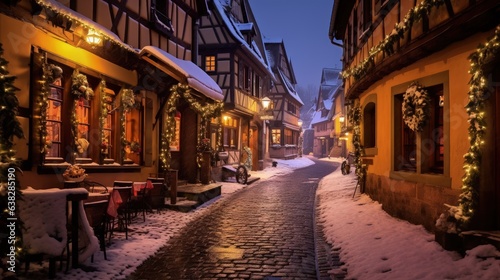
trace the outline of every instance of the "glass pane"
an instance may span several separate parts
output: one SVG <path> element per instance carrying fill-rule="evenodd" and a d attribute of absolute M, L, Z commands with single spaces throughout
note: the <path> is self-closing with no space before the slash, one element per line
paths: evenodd
<path fill-rule="evenodd" d="M 61 100 L 61 96 L 62 90 L 57 88 L 51 88 L 51 93 L 49 97 L 49 98 L 54 99 L 56 99 Z"/>
<path fill-rule="evenodd" d="M 47 149 L 46 157 L 60 157 L 60 152 L 59 154 L 60 148 L 60 144 L 58 143 L 51 143 L 53 144 L 49 147 Z"/>
<path fill-rule="evenodd" d="M 47 109 L 47 119 L 49 120 L 53 120 L 60 121 L 61 119 L 61 103 L 60 101 L 50 100 L 49 98 L 49 103 Z"/>

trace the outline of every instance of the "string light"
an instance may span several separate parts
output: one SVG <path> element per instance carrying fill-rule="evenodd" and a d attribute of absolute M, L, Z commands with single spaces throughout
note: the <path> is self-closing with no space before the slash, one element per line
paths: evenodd
<path fill-rule="evenodd" d="M 352 76 L 357 81 L 369 73 L 371 68 L 375 66 L 375 58 L 379 53 L 383 51 L 388 55 L 394 53 L 394 44 L 404 38 L 404 33 L 408 30 L 410 30 L 414 23 L 419 21 L 430 14 L 432 7 L 436 8 L 446 3 L 445 0 L 425 0 L 411 9 L 405 16 L 403 21 L 396 24 L 394 28 L 389 35 L 388 35 L 380 42 L 369 50 L 368 57 L 353 67 L 345 70 L 341 72 L 342 77 L 346 79 Z"/>
<path fill-rule="evenodd" d="M 170 95 L 166 103 L 164 114 L 165 131 L 162 135 L 160 158 L 164 171 L 170 168 L 171 155 L 170 150 L 170 143 L 174 140 L 176 127 L 175 114 L 177 110 L 177 106 L 178 102 L 181 97 L 187 102 L 192 110 L 199 114 L 201 119 L 200 121 L 199 132 L 197 136 L 197 163 L 200 168 L 203 161 L 203 153 L 201 148 L 202 142 L 205 137 L 207 130 L 207 125 L 211 118 L 217 117 L 221 117 L 224 104 L 222 102 L 208 103 L 202 106 L 191 94 L 191 90 L 188 85 L 185 85 L 180 83 L 170 88 Z M 219 130 L 216 146 L 217 144 L 216 150 L 219 149 L 221 141 L 221 121 L 219 121 Z"/>
<path fill-rule="evenodd" d="M 109 35 L 105 28 L 96 23 L 92 22 L 90 19 L 86 20 L 82 15 L 78 15 L 73 12 L 65 10 L 62 4 L 59 5 L 50 1 L 39 0 L 35 0 L 37 4 L 48 10 L 53 14 L 65 20 L 65 22 L 70 23 L 69 25 L 77 24 L 81 27 L 86 30 L 93 30 L 95 35 L 112 42 L 123 49 L 135 53 L 137 52 L 130 46 L 121 41 L 118 36 Z"/>
<path fill-rule="evenodd" d="M 485 144 L 484 138 L 486 131 L 486 126 L 485 113 L 483 109 L 485 106 L 485 102 L 489 95 L 488 83 L 486 78 L 483 73 L 482 69 L 486 62 L 498 54 L 499 46 L 500 25 L 495 28 L 495 36 L 484 44 L 479 46 L 469 57 L 470 63 L 470 68 L 469 72 L 472 76 L 469 82 L 470 86 L 469 99 L 465 108 L 469 116 L 469 137 L 468 137 L 470 145 L 468 152 L 464 154 L 464 163 L 463 168 L 465 173 L 462 179 L 462 192 L 459 199 L 459 206 L 464 214 L 460 219 L 461 227 L 466 228 L 478 207 L 480 180 L 480 169 L 482 156 L 482 152 L 480 146 Z"/>

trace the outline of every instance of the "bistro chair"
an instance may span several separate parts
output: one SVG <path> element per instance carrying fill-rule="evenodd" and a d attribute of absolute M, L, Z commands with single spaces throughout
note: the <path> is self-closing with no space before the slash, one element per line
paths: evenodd
<path fill-rule="evenodd" d="M 130 222 L 130 203 L 132 195 L 132 181 L 114 181 L 113 192 L 118 192 L 121 198 L 122 202 L 118 205 L 117 210 L 118 215 L 116 219 L 112 219 L 110 226 L 110 240 L 116 225 L 119 229 L 123 229 L 125 232 L 126 239 L 128 239 L 128 225 Z"/>
<path fill-rule="evenodd" d="M 151 189 L 147 187 L 147 182 L 144 182 L 145 186 L 142 186 L 140 190 L 138 191 L 136 195 L 131 198 L 131 206 L 135 211 L 135 216 L 133 217 L 136 217 L 139 211 L 142 211 L 143 219 L 144 222 L 145 220 L 145 215 L 146 211 L 150 211 L 152 210 L 150 201 L 151 199 Z"/>
<path fill-rule="evenodd" d="M 152 208 L 157 208 L 158 212 L 165 207 L 166 188 L 163 182 L 153 182 L 153 187 L 150 191 L 150 204 Z"/>
<path fill-rule="evenodd" d="M 99 240 L 100 244 L 100 248 L 104 255 L 104 259 L 107 260 L 105 238 L 107 234 L 107 216 L 108 200 L 100 200 L 100 201 L 84 203 L 84 208 L 89 224 L 93 229 L 96 236 Z M 91 261 L 93 262 L 94 255 L 91 255 Z"/>
<path fill-rule="evenodd" d="M 83 182 L 84 186 L 88 191 L 93 193 L 96 192 L 108 193 L 108 190 L 106 186 L 96 181 L 84 180 Z"/>

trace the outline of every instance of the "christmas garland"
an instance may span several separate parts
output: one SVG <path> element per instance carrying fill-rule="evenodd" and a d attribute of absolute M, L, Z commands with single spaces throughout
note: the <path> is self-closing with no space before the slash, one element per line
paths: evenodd
<path fill-rule="evenodd" d="M 485 102 L 491 94 L 490 85 L 487 78 L 483 72 L 483 67 L 499 53 L 500 49 L 500 25 L 496 27 L 494 37 L 484 44 L 480 44 L 475 52 L 469 56 L 471 67 L 469 71 L 471 75 L 469 95 L 469 101 L 465 107 L 469 117 L 469 138 L 470 146 L 468 151 L 464 156 L 464 169 L 465 173 L 462 179 L 462 192 L 459 199 L 459 212 L 458 220 L 460 228 L 466 228 L 477 209 L 479 200 L 480 174 L 480 170 L 482 155 L 481 147 L 484 142 L 484 136 L 486 132 L 486 124 L 484 112 Z"/>
<path fill-rule="evenodd" d="M 134 93 L 132 89 L 123 89 L 121 95 L 121 101 L 124 111 L 127 112 L 134 108 L 135 106 L 135 97 Z"/>
<path fill-rule="evenodd" d="M 388 55 L 394 54 L 394 44 L 405 38 L 404 33 L 412 28 L 413 24 L 423 19 L 424 17 L 429 16 L 433 8 L 437 8 L 446 3 L 445 0 L 424 0 L 410 10 L 405 16 L 403 21 L 396 24 L 391 33 L 375 46 L 370 49 L 368 57 L 354 67 L 345 70 L 341 72 L 342 77 L 346 79 L 351 76 L 356 80 L 360 79 L 371 72 L 371 70 L 375 65 L 375 57 L 382 51 Z"/>
<path fill-rule="evenodd" d="M 122 89 L 120 93 L 121 97 L 122 113 L 120 117 L 121 127 L 122 127 L 121 132 L 121 155 L 122 163 L 124 159 L 125 160 L 127 152 L 126 150 L 130 143 L 126 138 L 125 128 L 126 124 L 126 113 L 133 109 L 135 106 L 135 97 L 134 93 L 132 89 Z"/>
<path fill-rule="evenodd" d="M 42 78 L 40 82 L 41 86 L 38 96 L 38 105 L 40 117 L 40 122 L 38 128 L 40 136 L 40 152 L 44 157 L 47 152 L 50 147 L 51 147 L 52 143 L 48 143 L 47 139 L 47 127 L 46 129 L 47 121 L 47 110 L 49 101 L 48 98 L 50 91 L 50 85 L 53 81 L 52 74 L 51 65 L 47 63 L 47 55 L 48 54 L 44 53 L 42 58 L 42 69 L 43 73 Z"/>
<path fill-rule="evenodd" d="M 74 98 L 89 100 L 93 98 L 94 94 L 94 93 L 88 82 L 87 77 L 86 75 L 82 74 L 80 74 L 78 69 L 77 69 L 73 71 L 72 80 L 72 94 L 76 97 Z"/>
<path fill-rule="evenodd" d="M 422 131 L 426 123 L 429 116 L 429 110 L 430 98 L 428 93 L 420 84 L 416 83 L 412 83 L 407 89 L 403 96 L 403 100 L 402 109 L 403 119 L 406 125 L 412 130 L 417 132 Z"/>
<path fill-rule="evenodd" d="M 0 127 L 2 128 L 0 132 L 0 190 L 0 219 L 2 223 L 0 230 L 0 242 L 3 246 L 0 247 L 1 261 L 6 266 L 2 266 L 7 270 L 9 268 L 16 268 L 15 264 L 11 265 L 7 268 L 7 255 L 12 254 L 10 261 L 14 256 L 14 260 L 19 259 L 19 256 L 22 252 L 22 239 L 16 238 L 20 235 L 22 222 L 18 216 L 18 209 L 15 204 L 22 198 L 21 185 L 19 179 L 21 172 L 18 160 L 15 158 L 16 154 L 14 137 L 20 139 L 24 138 L 24 133 L 18 119 L 17 120 L 19 102 L 15 92 L 20 90 L 14 86 L 14 82 L 17 77 L 10 75 L 7 69 L 8 61 L 3 58 L 3 48 L 0 42 Z M 7 221 L 9 221 L 10 226 L 7 226 Z"/>
<path fill-rule="evenodd" d="M 359 183 L 363 183 L 366 175 L 366 166 L 362 162 L 362 158 L 361 158 L 364 154 L 364 148 L 361 142 L 361 131 L 360 127 L 362 115 L 361 111 L 361 107 L 357 104 L 349 111 L 348 116 L 349 120 L 353 122 L 353 136 L 352 141 L 354 148 L 355 164 L 356 170 L 356 174 Z"/>
<path fill-rule="evenodd" d="M 207 129 L 207 123 L 211 118 L 220 117 L 224 105 L 221 101 L 214 104 L 201 105 L 191 94 L 191 90 L 188 85 L 184 85 L 180 83 L 170 88 L 170 95 L 167 101 L 164 113 L 165 117 L 164 121 L 166 127 L 165 131 L 162 135 L 160 158 L 161 163 L 164 170 L 168 170 L 170 166 L 171 155 L 170 150 L 170 143 L 174 139 L 176 127 L 175 115 L 177 108 L 178 101 L 182 97 L 187 101 L 191 109 L 192 109 L 201 116 L 201 120 L 200 125 L 197 142 L 197 163 L 200 168 L 203 160 L 203 145 L 205 145 L 204 141 Z M 216 151 L 220 147 L 221 133 L 219 133 L 218 135 Z M 221 122 L 219 120 L 219 132 L 221 131 L 220 126 Z"/>

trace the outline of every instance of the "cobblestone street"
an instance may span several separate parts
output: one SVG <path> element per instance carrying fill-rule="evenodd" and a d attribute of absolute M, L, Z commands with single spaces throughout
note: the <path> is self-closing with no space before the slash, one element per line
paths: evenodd
<path fill-rule="evenodd" d="M 233 196 L 231 200 L 219 205 L 206 215 L 191 223 L 155 255 L 143 263 L 128 279 L 316 279 L 315 243 L 314 236 L 314 213 L 315 191 L 320 178 L 334 170 L 335 166 L 330 162 L 319 162 L 315 165 L 297 170 L 293 173 L 282 177 L 275 177 L 257 182 Z"/>

